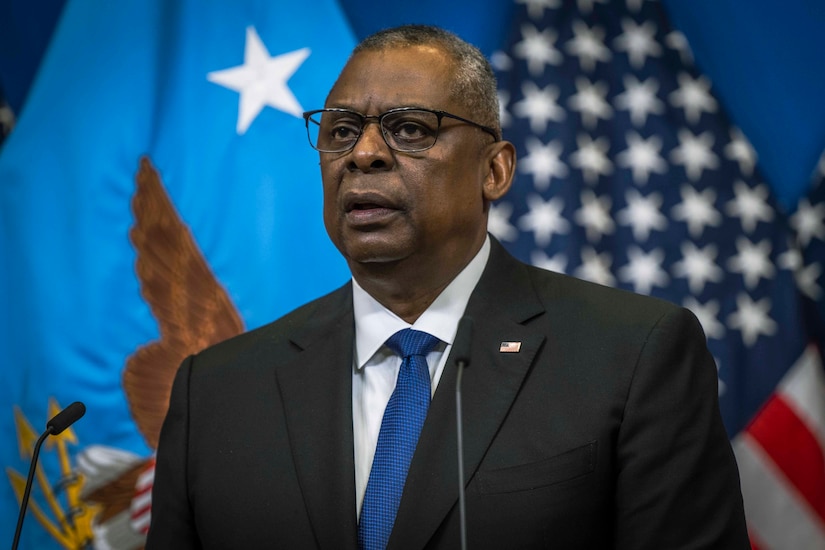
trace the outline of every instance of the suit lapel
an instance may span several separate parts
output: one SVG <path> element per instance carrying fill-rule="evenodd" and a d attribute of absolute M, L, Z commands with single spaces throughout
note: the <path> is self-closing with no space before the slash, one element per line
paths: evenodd
<path fill-rule="evenodd" d="M 545 338 L 543 334 L 523 324 L 528 320 L 544 312 L 544 307 L 535 295 L 525 267 L 510 257 L 495 240 L 488 265 L 468 304 L 466 313 L 475 319 L 470 365 L 465 371 L 462 383 L 465 485 L 474 473 L 513 403 L 525 376 Z M 449 358 L 434 398 L 413 459 L 395 525 L 388 548 L 423 548 L 458 500 L 457 456 L 455 408 L 456 371 L 451 357 Z M 501 353 L 501 342 L 521 342 L 519 353 Z"/>
<path fill-rule="evenodd" d="M 290 340 L 303 351 L 277 370 L 295 465 L 310 519 L 320 548 L 341 549 L 357 547 L 351 395 L 353 340 L 354 332 L 351 299 L 351 289 L 348 285 L 322 302 L 306 323 L 293 334 Z"/>

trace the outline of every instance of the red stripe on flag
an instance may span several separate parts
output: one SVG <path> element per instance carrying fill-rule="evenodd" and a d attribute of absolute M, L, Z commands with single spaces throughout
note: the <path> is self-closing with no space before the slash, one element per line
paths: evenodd
<path fill-rule="evenodd" d="M 151 511 L 151 501 L 147 501 L 146 503 L 139 506 L 135 506 L 130 510 L 132 519 L 137 518 Z"/>
<path fill-rule="evenodd" d="M 761 543 L 758 539 L 754 534 L 752 530 L 749 529 L 749 533 L 748 533 L 751 545 L 751 550 L 761 550 L 762 546 L 761 547 Z"/>
<path fill-rule="evenodd" d="M 806 424 L 802 422 L 781 396 L 774 394 L 747 428 L 748 432 L 763 448 L 782 473 L 820 518 L 825 522 L 825 455 L 821 446 Z"/>

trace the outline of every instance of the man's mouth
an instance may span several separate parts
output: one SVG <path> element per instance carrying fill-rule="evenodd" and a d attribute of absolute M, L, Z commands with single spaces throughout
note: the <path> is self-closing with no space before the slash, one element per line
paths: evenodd
<path fill-rule="evenodd" d="M 397 213 L 400 209 L 387 198 L 373 193 L 354 193 L 350 196 L 345 198 L 343 209 L 348 223 L 357 227 L 366 227 L 380 225 L 387 222 L 390 217 Z"/>
<path fill-rule="evenodd" d="M 353 204 L 349 211 L 370 210 L 387 208 L 375 203 L 357 203 Z"/>
<path fill-rule="evenodd" d="M 396 210 L 398 209 L 389 198 L 374 192 L 351 192 L 344 196 L 343 207 L 345 213 L 356 211 L 389 210 Z"/>

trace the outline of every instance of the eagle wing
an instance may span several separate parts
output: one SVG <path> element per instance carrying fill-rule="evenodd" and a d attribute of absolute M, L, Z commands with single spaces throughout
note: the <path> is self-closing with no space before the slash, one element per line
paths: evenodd
<path fill-rule="evenodd" d="M 136 269 L 142 295 L 159 325 L 160 338 L 139 348 L 127 361 L 123 377 L 123 387 L 135 422 L 150 447 L 156 449 L 162 423 L 167 411 L 172 383 L 178 367 L 185 357 L 242 332 L 244 328 L 241 318 L 226 291 L 211 270 L 188 228 L 181 220 L 163 186 L 158 172 L 145 156 L 140 162 L 132 205 L 135 221 L 129 235 L 137 253 Z"/>

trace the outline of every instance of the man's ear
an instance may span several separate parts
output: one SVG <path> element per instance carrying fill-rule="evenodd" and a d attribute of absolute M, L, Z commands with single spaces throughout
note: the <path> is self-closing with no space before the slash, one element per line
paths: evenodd
<path fill-rule="evenodd" d="M 516 162 L 516 153 L 515 148 L 512 143 L 502 140 L 489 145 L 488 156 L 488 172 L 483 185 L 483 196 L 486 201 L 494 201 L 502 197 L 509 189 L 512 183 L 514 175 Z"/>

